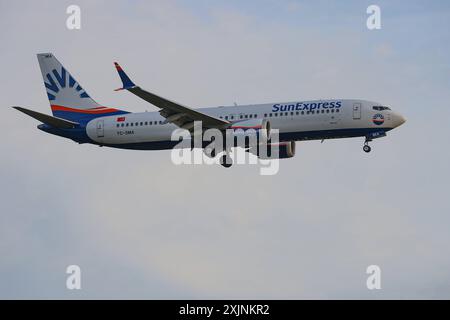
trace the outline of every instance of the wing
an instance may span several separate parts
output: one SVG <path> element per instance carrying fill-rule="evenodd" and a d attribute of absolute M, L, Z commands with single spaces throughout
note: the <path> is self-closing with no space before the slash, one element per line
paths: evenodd
<path fill-rule="evenodd" d="M 194 125 L 194 121 L 202 121 L 202 126 L 206 128 L 212 128 L 223 129 L 229 126 L 230 122 L 206 114 L 195 110 L 142 89 L 134 84 L 116 61 L 115 63 L 116 68 L 122 81 L 123 87 L 115 90 L 127 90 L 148 102 L 161 109 L 159 112 L 165 118 L 167 122 L 173 123 L 181 128 L 188 129 L 188 130 L 192 129 Z"/>
<path fill-rule="evenodd" d="M 66 120 L 41 113 L 21 107 L 15 106 L 12 108 L 14 108 L 44 123 L 56 128 L 67 129 L 74 128 L 79 125 L 79 123 Z"/>

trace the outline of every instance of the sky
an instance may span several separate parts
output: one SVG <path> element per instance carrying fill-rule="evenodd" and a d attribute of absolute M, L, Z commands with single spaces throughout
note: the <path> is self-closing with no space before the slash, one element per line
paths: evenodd
<path fill-rule="evenodd" d="M 1 78 L 0 115 L 2 120 L 0 146 L 0 298 L 5 299 L 352 299 L 450 299 L 450 205 L 448 200 L 450 151 L 447 147 L 450 92 L 450 4 L 446 1 L 161 1 L 0 1 Z M 117 60 L 139 86 L 194 108 L 210 106 L 333 98 L 349 98 L 379 101 L 404 115 L 408 122 L 372 143 L 372 153 L 364 154 L 362 138 L 297 143 L 296 157 L 281 161 L 278 175 L 261 177 L 258 165 L 237 165 L 228 170 L 218 166 L 175 166 L 170 160 L 170 151 L 130 151 L 82 145 L 37 130 L 38 122 L 11 108 L 15 104 L 45 113 L 51 113 L 36 57 L 39 52 L 52 52 L 98 103 L 134 112 L 155 111 L 154 107 L 126 92 L 112 91 L 121 85 L 112 62 Z M 73 3 L 81 7 L 81 30 L 66 29 L 66 8 Z M 373 3 L 381 7 L 381 30 L 366 29 L 366 8 Z M 75 264 L 81 267 L 81 290 L 66 289 L 66 267 Z M 366 289 L 366 267 L 377 264 L 381 269 L 381 290 Z"/>

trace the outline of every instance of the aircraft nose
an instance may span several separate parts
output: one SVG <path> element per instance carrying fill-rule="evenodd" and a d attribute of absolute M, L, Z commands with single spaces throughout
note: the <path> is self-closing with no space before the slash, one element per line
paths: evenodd
<path fill-rule="evenodd" d="M 394 127 L 397 127 L 401 125 L 406 122 L 406 119 L 400 114 L 396 113 L 393 120 Z"/>

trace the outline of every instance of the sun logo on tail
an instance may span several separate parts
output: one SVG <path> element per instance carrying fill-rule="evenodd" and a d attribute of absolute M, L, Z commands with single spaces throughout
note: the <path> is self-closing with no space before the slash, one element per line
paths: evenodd
<path fill-rule="evenodd" d="M 48 82 L 44 81 L 49 101 L 56 100 L 56 95 L 62 90 L 67 88 L 67 87 L 75 91 L 79 98 L 90 98 L 88 94 L 84 90 L 70 74 L 62 66 L 60 74 L 56 69 L 52 69 L 52 73 L 47 73 L 46 76 Z"/>

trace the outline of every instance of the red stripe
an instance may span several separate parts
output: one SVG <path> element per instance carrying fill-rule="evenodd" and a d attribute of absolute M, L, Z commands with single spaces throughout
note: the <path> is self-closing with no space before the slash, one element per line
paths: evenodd
<path fill-rule="evenodd" d="M 78 109 L 56 105 L 51 105 L 52 112 L 53 111 L 62 111 L 79 113 L 96 114 L 100 114 L 113 112 L 120 111 L 117 109 L 104 107 L 100 107 L 91 109 Z"/>

